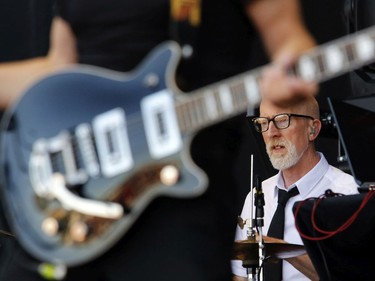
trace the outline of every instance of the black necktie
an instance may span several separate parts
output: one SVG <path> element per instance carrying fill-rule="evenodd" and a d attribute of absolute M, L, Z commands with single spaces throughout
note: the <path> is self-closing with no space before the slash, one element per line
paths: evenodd
<path fill-rule="evenodd" d="M 278 189 L 278 203 L 277 208 L 272 219 L 267 235 L 273 237 L 283 239 L 284 232 L 285 216 L 285 207 L 287 202 L 290 198 L 299 194 L 297 187 L 294 187 L 288 192 L 284 190 Z M 264 273 L 265 277 L 265 281 L 278 281 L 282 280 L 282 260 L 279 260 L 275 263 L 265 263 L 265 271 Z"/>

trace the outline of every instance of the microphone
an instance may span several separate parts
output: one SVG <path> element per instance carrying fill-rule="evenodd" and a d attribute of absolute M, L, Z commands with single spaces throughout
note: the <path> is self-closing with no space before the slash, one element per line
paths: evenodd
<path fill-rule="evenodd" d="M 255 198 L 256 216 L 256 226 L 259 227 L 263 227 L 264 225 L 264 204 L 265 206 L 264 195 L 262 189 L 262 181 L 260 176 L 258 174 L 256 177 L 255 194 Z"/>

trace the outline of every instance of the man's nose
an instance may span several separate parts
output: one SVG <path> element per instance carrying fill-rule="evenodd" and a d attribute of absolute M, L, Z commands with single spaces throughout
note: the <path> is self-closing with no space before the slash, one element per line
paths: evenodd
<path fill-rule="evenodd" d="M 269 124 L 269 127 L 266 133 L 270 136 L 279 135 L 280 132 L 278 131 L 280 131 L 275 125 L 273 121 L 272 120 Z"/>

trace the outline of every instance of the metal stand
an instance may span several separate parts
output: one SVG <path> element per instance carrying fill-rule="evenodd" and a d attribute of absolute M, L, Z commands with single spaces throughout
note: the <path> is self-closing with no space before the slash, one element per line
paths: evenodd
<path fill-rule="evenodd" d="M 250 241 L 256 242 L 256 228 L 258 231 L 258 255 L 242 262 L 243 267 L 247 269 L 247 281 L 259 281 L 263 280 L 262 271 L 261 271 L 265 257 L 265 249 L 263 237 L 262 228 L 264 224 L 263 218 L 264 214 L 264 197 L 261 186 L 261 181 L 259 176 L 257 179 L 256 188 L 253 185 L 253 155 L 251 155 L 251 173 L 250 188 L 251 198 L 250 219 L 246 220 L 247 232 L 247 239 Z M 253 212 L 253 205 L 255 208 L 255 217 L 254 219 Z M 254 194 L 255 188 L 257 192 Z"/>

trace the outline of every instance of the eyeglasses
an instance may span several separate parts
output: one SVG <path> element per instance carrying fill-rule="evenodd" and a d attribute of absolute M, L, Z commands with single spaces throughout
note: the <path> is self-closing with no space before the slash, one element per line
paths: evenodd
<path fill-rule="evenodd" d="M 273 118 L 263 117 L 257 117 L 252 119 L 252 121 L 257 132 L 264 132 L 268 130 L 269 128 L 269 123 L 272 121 L 277 129 L 285 129 L 289 127 L 290 125 L 290 121 L 291 117 L 295 117 L 306 118 L 313 120 L 316 119 L 310 116 L 297 114 L 287 113 L 276 114 Z"/>

